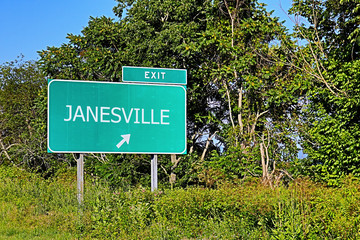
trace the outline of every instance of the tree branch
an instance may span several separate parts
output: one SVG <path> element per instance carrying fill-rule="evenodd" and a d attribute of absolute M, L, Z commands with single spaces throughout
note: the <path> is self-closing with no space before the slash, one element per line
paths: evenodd
<path fill-rule="evenodd" d="M 217 132 L 216 130 L 214 134 L 210 136 L 210 134 L 208 138 L 204 149 L 200 160 L 201 162 L 204 161 L 205 156 L 209 146 L 210 142 L 216 134 Z"/>

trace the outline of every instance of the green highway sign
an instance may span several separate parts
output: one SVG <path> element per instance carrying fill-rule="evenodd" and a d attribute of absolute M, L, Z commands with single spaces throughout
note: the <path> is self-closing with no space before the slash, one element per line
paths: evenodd
<path fill-rule="evenodd" d="M 155 83 L 168 84 L 187 85 L 187 70 L 183 69 L 178 69 L 156 68 L 138 67 L 126 66 L 122 66 L 122 78 L 124 82 L 132 82 Z"/>
<path fill-rule="evenodd" d="M 171 85 L 139 84 L 59 80 L 49 80 L 48 87 L 48 151 L 56 153 L 134 153 L 161 154 L 186 154 L 186 91 L 184 86 Z"/>

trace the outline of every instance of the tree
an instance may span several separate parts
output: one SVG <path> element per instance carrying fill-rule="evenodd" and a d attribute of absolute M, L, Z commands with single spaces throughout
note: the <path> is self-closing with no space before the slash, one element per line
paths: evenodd
<path fill-rule="evenodd" d="M 215 153 L 210 163 L 211 167 L 217 167 L 227 174 L 235 175 L 239 177 L 249 174 L 262 177 L 264 183 L 272 184 L 276 179 L 287 173 L 284 168 L 277 169 L 275 162 L 285 163 L 295 159 L 297 151 L 293 131 L 293 122 L 296 118 L 299 107 L 297 100 L 302 90 L 299 80 L 293 81 L 294 67 L 283 64 L 279 59 L 284 59 L 287 53 L 286 48 L 281 48 L 280 41 L 290 41 L 285 29 L 278 21 L 278 19 L 270 17 L 263 6 L 255 1 L 215 1 L 220 14 L 212 16 L 204 33 L 189 45 L 190 51 L 203 55 L 199 71 L 207 78 L 207 84 L 211 85 L 218 94 L 211 97 L 209 119 L 217 123 L 218 128 L 213 132 L 209 132 L 209 137 L 217 131 L 217 139 L 222 143 L 223 151 Z"/>
<path fill-rule="evenodd" d="M 163 1 L 149 0 L 118 0 L 119 4 L 113 9 L 119 18 L 126 8 L 126 17 L 117 21 L 104 17 L 90 19 L 88 26 L 84 28 L 81 35 L 68 35 L 70 42 L 59 47 L 52 47 L 40 52 L 42 69 L 52 78 L 117 81 L 121 79 L 121 66 L 127 65 L 176 68 L 184 68 L 188 70 L 188 119 L 189 155 L 174 159 L 172 164 L 167 157 L 167 168 L 162 166 L 167 173 L 169 168 L 183 167 L 182 176 L 201 170 L 207 160 L 212 159 L 209 167 L 220 169 L 231 163 L 231 173 L 243 178 L 246 173 L 262 174 L 265 182 L 270 181 L 276 170 L 275 161 L 287 162 L 295 157 L 295 143 L 291 131 L 292 112 L 297 110 L 296 94 L 301 90 L 297 83 L 291 81 L 292 68 L 272 61 L 277 57 L 283 57 L 287 54 L 275 42 L 287 33 L 277 19 L 270 17 L 263 7 L 253 0 L 239 1 L 209 1 L 191 0 L 179 1 L 167 0 Z M 189 177 L 187 181 L 193 181 L 194 177 Z"/>
<path fill-rule="evenodd" d="M 351 173 L 356 176 L 360 176 L 359 163 L 360 143 L 359 139 L 360 133 L 359 123 L 360 119 L 360 73 L 359 69 L 360 63 L 359 55 L 360 45 L 360 39 L 358 23 L 360 19 L 360 2 L 353 0 L 336 1 L 332 0 L 320 1 L 310 0 L 302 1 L 296 0 L 291 11 L 307 19 L 309 24 L 298 25 L 297 36 L 307 41 L 306 45 L 302 47 L 300 52 L 304 65 L 300 69 L 308 69 L 299 73 L 305 78 L 311 79 L 312 83 L 309 87 L 307 98 L 308 103 L 305 107 L 304 123 L 302 134 L 302 145 L 307 156 L 303 163 L 304 168 L 307 173 L 312 175 L 331 184 L 335 184 L 338 178 Z"/>
<path fill-rule="evenodd" d="M 14 61 L 6 63 L 0 66 L 0 152 L 2 164 L 12 164 L 25 167 L 34 170 L 40 170 L 45 172 L 54 167 L 51 163 L 55 158 L 46 154 L 47 148 L 46 139 L 47 135 L 46 130 L 46 79 L 38 68 L 36 63 L 32 61 L 23 61 L 21 58 Z"/>

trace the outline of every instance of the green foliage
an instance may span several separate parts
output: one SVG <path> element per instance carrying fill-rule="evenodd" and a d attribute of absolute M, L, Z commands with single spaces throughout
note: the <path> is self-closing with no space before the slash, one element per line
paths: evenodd
<path fill-rule="evenodd" d="M 312 106 L 308 113 L 308 121 L 313 123 L 307 127 L 307 133 L 304 137 L 304 147 L 309 156 L 308 163 L 312 165 L 311 171 L 315 172 L 320 179 L 327 181 L 332 184 L 335 184 L 339 176 L 344 176 L 351 173 L 355 176 L 360 176 L 360 173 L 358 169 L 360 145 L 359 139 L 360 131 L 358 122 L 360 114 L 359 81 L 360 76 L 358 71 L 360 60 L 349 63 L 338 64 L 338 69 L 329 76 L 345 91 L 347 96 L 335 96 L 329 93 L 325 90 L 314 94 Z"/>
<path fill-rule="evenodd" d="M 76 233 L 76 224 L 78 220 L 77 211 L 77 202 L 75 192 L 74 174 L 68 174 L 62 173 L 52 180 L 46 180 L 34 174 L 31 174 L 26 171 L 11 167 L 0 166 L 0 226 L 0 238 L 5 239 L 68 239 Z"/>
<path fill-rule="evenodd" d="M 114 81 L 121 81 L 121 67 L 127 65 L 178 68 L 188 69 L 187 97 L 188 101 L 188 140 L 189 156 L 177 157 L 173 163 L 168 156 L 161 157 L 160 172 L 160 186 L 169 186 L 168 178 L 176 176 L 177 181 L 172 187 L 202 184 L 212 187 L 224 180 L 258 176 L 267 184 L 277 184 L 294 162 L 301 164 L 301 173 L 310 174 L 331 184 L 337 184 L 338 178 L 351 173 L 358 177 L 359 127 L 359 72 L 359 32 L 357 26 L 359 7 L 358 1 L 296 1 L 291 11 L 305 17 L 311 25 L 298 25 L 293 36 L 309 40 L 307 45 L 296 46 L 282 24 L 267 12 L 262 4 L 255 0 L 237 1 L 190 1 L 120 0 L 114 10 L 119 20 L 103 17 L 91 19 L 80 35 L 68 34 L 69 42 L 59 47 L 50 47 L 40 52 L 39 68 L 50 78 Z M 14 63 L 2 65 L 1 72 L 1 155 L 3 163 L 22 165 L 41 172 L 53 173 L 64 164 L 71 165 L 75 163 L 73 155 L 46 155 L 46 82 L 35 63 Z M 138 185 L 149 185 L 149 156 L 102 155 L 87 155 L 87 171 L 109 182 L 112 187 L 120 186 L 126 189 Z M 299 135 L 302 148 L 308 157 L 302 161 L 297 161 Z"/>
<path fill-rule="evenodd" d="M 307 19 L 311 26 L 302 24 L 297 30 L 297 36 L 307 40 L 308 44 L 298 50 L 303 56 L 302 60 L 308 67 L 302 67 L 302 78 L 307 78 L 311 80 L 307 93 L 307 101 L 304 106 L 303 125 L 300 129 L 302 138 L 301 145 L 308 156 L 302 163 L 304 172 L 330 184 L 339 184 L 339 177 L 351 174 L 360 177 L 358 167 L 359 163 L 360 131 L 359 126 L 360 114 L 359 110 L 360 105 L 359 58 L 358 23 L 360 5 L 358 1 L 335 1 L 331 0 L 323 1 L 310 1 L 296 1 L 291 11 L 300 15 Z"/>
<path fill-rule="evenodd" d="M 0 166 L 0 238 L 25 239 L 31 238 L 44 239 L 48 238 L 56 239 L 195 239 L 336 239 L 358 239 L 360 235 L 360 208 L 358 203 L 360 199 L 359 180 L 351 176 L 342 179 L 338 188 L 326 187 L 305 179 L 298 179 L 286 187 L 282 186 L 272 189 L 255 180 L 240 184 L 229 184 L 224 182 L 215 189 L 196 187 L 185 189 L 164 190 L 153 192 L 141 186 L 124 191 L 117 189 L 88 176 L 85 182 L 85 191 L 83 207 L 79 208 L 76 196 L 75 172 L 69 171 L 58 172 L 52 180 L 47 180 L 17 168 Z"/>
<path fill-rule="evenodd" d="M 120 154 L 116 155 L 110 154 L 85 154 L 85 171 L 89 174 L 101 181 L 105 182 L 115 189 L 120 188 L 124 190 L 128 190 L 138 186 L 151 186 L 151 165 L 151 155 L 138 155 Z M 201 167 L 198 163 L 199 157 L 194 154 L 188 154 L 186 155 L 177 156 L 178 162 L 175 164 L 171 162 L 169 155 L 158 155 L 158 183 L 160 187 L 185 187 L 189 185 L 199 184 L 199 173 Z M 171 174 L 175 175 L 176 181 L 171 185 L 169 179 Z"/>
<path fill-rule="evenodd" d="M 101 191 L 94 195 L 91 201 L 94 205 L 92 221 L 93 231 L 89 233 L 91 237 L 137 239 L 161 239 L 165 238 L 176 239 L 190 238 L 225 239 L 311 239 L 315 238 L 338 239 L 357 239 L 360 234 L 359 215 L 360 209 L 357 203 L 360 197 L 358 180 L 351 177 L 342 179 L 341 188 L 329 188 L 301 178 L 288 186 L 271 189 L 255 182 L 249 182 L 243 185 L 230 185 L 224 184 L 216 189 L 196 188 L 168 190 L 151 193 L 146 189 L 140 188 L 134 189 L 129 192 L 119 192 L 111 190 Z"/>
<path fill-rule="evenodd" d="M 261 171 L 271 170 L 274 162 L 290 161 L 296 157 L 295 138 L 289 133 L 292 118 L 291 113 L 297 110 L 297 97 L 300 91 L 298 84 L 292 82 L 293 69 L 275 60 L 288 54 L 275 43 L 283 37 L 287 39 L 285 29 L 276 18 L 271 18 L 263 6 L 254 0 L 249 0 L 236 3 L 232 1 L 202 1 L 194 0 L 178 1 L 168 0 L 164 1 L 146 0 L 131 1 L 119 0 L 114 12 L 121 19 L 117 21 L 104 17 L 90 19 L 88 26 L 84 28 L 81 35 L 68 35 L 69 43 L 39 52 L 41 68 L 50 78 L 117 81 L 121 79 L 121 66 L 127 65 L 176 68 L 188 69 L 187 106 L 189 146 L 192 156 L 200 156 L 200 161 L 190 157 L 184 161 L 194 160 L 193 165 L 201 165 L 210 158 L 209 152 L 216 150 L 219 157 L 212 159 L 212 168 L 220 168 L 228 162 L 227 158 L 233 157 L 237 165 L 243 165 L 234 171 L 240 177 L 245 174 L 244 169 L 255 171 L 260 164 L 261 151 L 260 145 L 269 140 L 267 147 L 269 164 Z M 238 160 L 231 150 L 243 155 Z M 206 136 L 213 136 L 213 140 L 207 140 Z M 125 9 L 126 16 L 121 18 Z M 169 175 L 171 170 L 165 169 Z"/>
<path fill-rule="evenodd" d="M 116 188 L 129 189 L 137 185 L 150 185 L 150 155 L 130 155 L 126 154 L 118 155 L 107 155 L 103 154 L 99 156 L 85 155 L 86 162 L 85 167 L 85 171 L 108 183 L 111 186 Z"/>
<path fill-rule="evenodd" d="M 25 62 L 21 59 L 0 65 L 0 141 L 0 164 L 22 166 L 28 169 L 46 174 L 44 175 L 53 173 L 67 161 L 61 154 L 57 155 L 47 154 L 47 134 L 46 130 L 47 120 L 47 81 L 35 62 L 29 61 Z"/>
<path fill-rule="evenodd" d="M 295 159 L 297 150 L 293 125 L 300 107 L 297 101 L 303 90 L 298 79 L 293 79 L 295 71 L 291 66 L 284 65 L 281 59 L 287 55 L 289 50 L 276 44 L 279 40 L 291 42 L 284 27 L 267 13 L 262 5 L 254 1 L 235 2 L 231 1 L 215 1 L 215 6 L 221 10 L 221 14 L 212 15 L 205 31 L 189 45 L 187 53 L 203 56 L 199 71 L 216 94 L 211 95 L 209 107 L 210 115 L 207 119 L 214 127 L 208 130 L 209 136 L 216 132 L 216 139 L 221 150 L 217 148 L 210 160 L 209 167 L 214 168 L 232 176 L 242 177 L 248 174 L 270 178 L 267 172 L 276 170 L 274 163 L 291 161 Z M 206 119 L 206 115 L 201 118 Z"/>
<path fill-rule="evenodd" d="M 8 145 L 8 144 L 21 143 L 27 140 L 24 138 L 31 136 L 31 122 L 35 113 L 33 107 L 33 103 L 36 98 L 41 87 L 44 87 L 44 79 L 37 68 L 35 63 L 31 62 L 24 62 L 20 59 L 0 66 L 0 86 L 1 128 L 2 129 L 1 138 L 2 143 Z"/>

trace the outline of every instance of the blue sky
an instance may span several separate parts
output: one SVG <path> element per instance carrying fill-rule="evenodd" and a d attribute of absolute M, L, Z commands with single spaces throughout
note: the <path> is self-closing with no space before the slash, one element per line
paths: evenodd
<path fill-rule="evenodd" d="M 34 60 L 38 59 L 37 51 L 43 50 L 48 46 L 59 46 L 67 41 L 66 37 L 67 33 L 80 34 L 81 30 L 87 25 L 90 16 L 96 17 L 105 15 L 109 17 L 116 18 L 111 9 L 116 5 L 115 0 L 0 0 L 0 64 L 5 62 L 14 60 L 21 54 L 25 55 L 25 60 Z"/>
<path fill-rule="evenodd" d="M 37 60 L 38 56 L 37 51 L 43 50 L 50 46 L 59 46 L 67 41 L 66 37 L 68 33 L 80 34 L 82 29 L 87 25 L 90 16 L 96 17 L 105 16 L 117 19 L 111 10 L 116 4 L 116 0 L 17 0 L 0 0 L 0 64 L 14 60 L 21 54 L 25 56 L 25 60 Z M 268 10 L 276 10 L 273 14 L 281 19 L 286 21 L 286 27 L 291 28 L 291 22 L 285 12 L 291 5 L 291 0 L 259 0 L 268 5 Z"/>
<path fill-rule="evenodd" d="M 291 31 L 294 25 L 294 19 L 289 16 L 287 12 L 291 7 L 292 5 L 292 0 L 260 0 L 258 1 L 264 3 L 269 6 L 267 6 L 268 11 L 273 10 L 274 10 L 273 15 L 274 16 L 279 17 L 281 21 L 285 21 L 285 23 L 284 25 Z"/>

